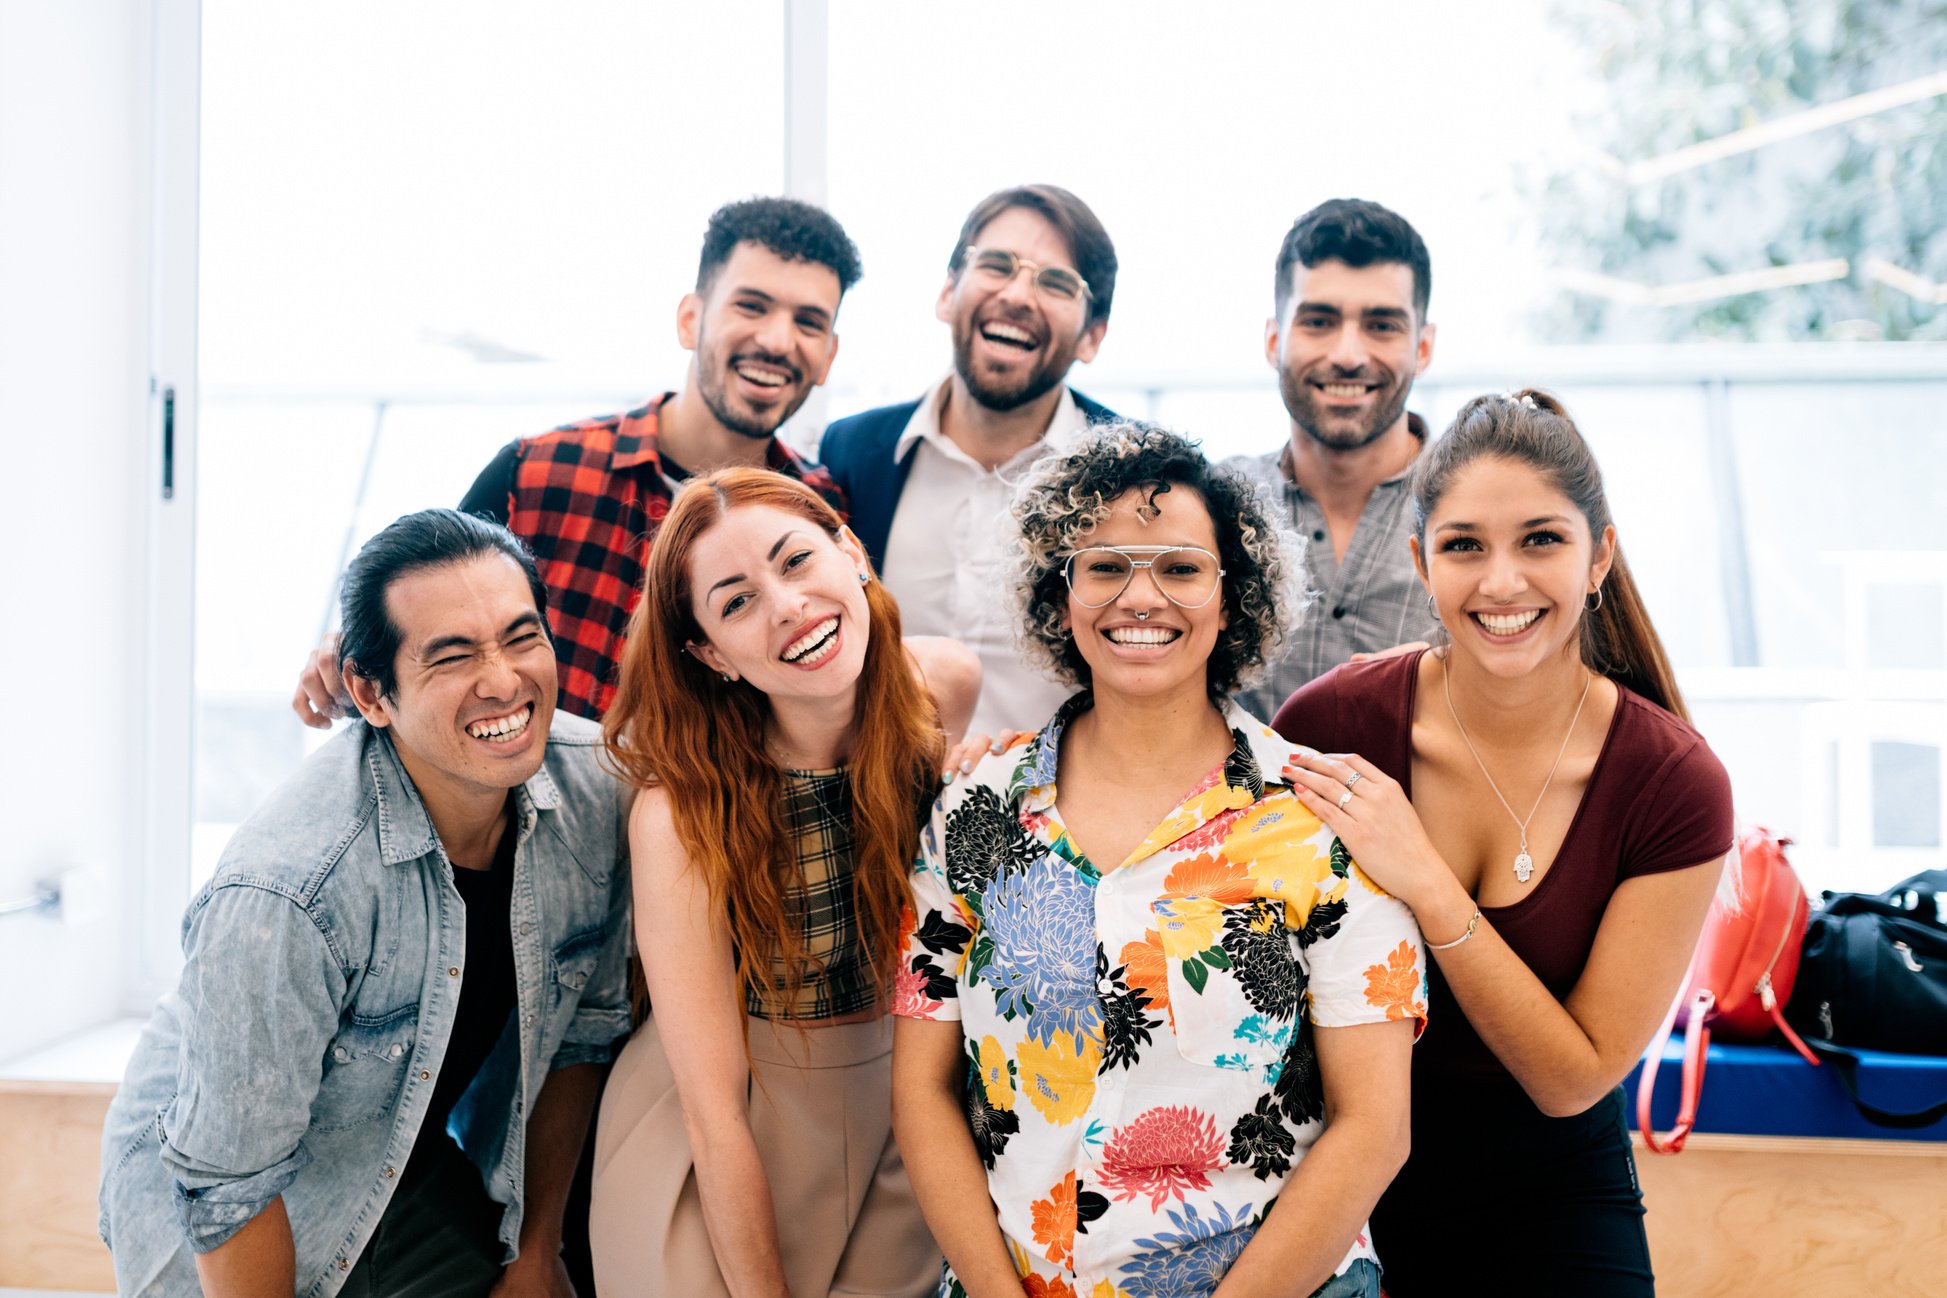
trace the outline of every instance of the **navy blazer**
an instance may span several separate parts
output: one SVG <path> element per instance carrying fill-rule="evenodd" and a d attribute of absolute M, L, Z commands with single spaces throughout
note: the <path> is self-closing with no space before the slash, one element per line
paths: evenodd
<path fill-rule="evenodd" d="M 886 547 L 893 518 L 911 470 L 916 451 L 897 461 L 893 455 L 900 437 L 924 398 L 871 410 L 834 421 L 826 428 L 819 450 L 819 461 L 847 496 L 850 527 L 866 549 L 876 572 L 884 572 Z M 1116 421 L 1119 415 L 1071 388 L 1078 408 L 1090 424 Z"/>

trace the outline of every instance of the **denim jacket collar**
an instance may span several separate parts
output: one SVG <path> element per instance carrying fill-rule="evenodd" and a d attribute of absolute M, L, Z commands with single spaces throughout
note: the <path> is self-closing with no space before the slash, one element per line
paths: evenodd
<path fill-rule="evenodd" d="M 366 750 L 368 771 L 378 804 L 377 825 L 381 860 L 388 866 L 421 859 L 432 852 L 438 839 L 424 803 L 404 766 L 387 730 L 374 727 Z M 555 811 L 560 805 L 559 790 L 544 765 L 514 793 L 521 824 L 529 824 L 537 811 Z"/>

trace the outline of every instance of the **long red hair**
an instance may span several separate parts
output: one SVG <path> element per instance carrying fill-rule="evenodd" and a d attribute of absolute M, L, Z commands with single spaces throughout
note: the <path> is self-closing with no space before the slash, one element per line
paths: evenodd
<path fill-rule="evenodd" d="M 602 723 L 611 762 L 636 784 L 666 788 L 677 832 L 691 863 L 727 916 L 740 988 L 746 997 L 797 999 L 811 960 L 784 904 L 798 867 L 785 820 L 781 774 L 765 750 L 770 700 L 745 682 L 725 682 L 685 649 L 706 639 L 693 614 L 690 559 L 697 541 L 734 508 L 766 506 L 800 516 L 836 539 L 842 524 L 837 511 L 801 482 L 768 470 L 736 467 L 695 479 L 681 493 L 653 539 L 642 597 L 631 619 L 615 698 Z M 889 986 L 898 957 L 900 919 L 910 897 L 908 871 L 919 850 L 920 797 L 936 780 L 945 744 L 936 708 L 903 648 L 897 604 L 876 580 L 865 585 L 870 631 L 857 694 L 849 768 L 854 852 L 853 906 L 882 988 Z M 781 985 L 771 962 L 776 956 L 786 971 Z"/>

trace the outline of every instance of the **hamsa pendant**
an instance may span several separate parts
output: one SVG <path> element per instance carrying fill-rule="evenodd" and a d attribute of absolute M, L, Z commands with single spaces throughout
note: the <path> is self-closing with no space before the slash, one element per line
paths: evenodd
<path fill-rule="evenodd" d="M 1524 849 L 1519 852 L 1513 861 L 1513 869 L 1518 882 L 1524 884 L 1530 880 L 1533 872 L 1533 863 L 1530 854 Z"/>

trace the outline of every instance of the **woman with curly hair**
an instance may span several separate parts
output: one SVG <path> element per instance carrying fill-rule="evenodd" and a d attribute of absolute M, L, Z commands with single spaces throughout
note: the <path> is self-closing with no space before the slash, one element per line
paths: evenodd
<path fill-rule="evenodd" d="M 1655 1291 L 1620 1087 L 1682 981 L 1733 835 L 1729 783 L 1721 765 L 1688 721 L 1668 663 L 1620 552 L 1595 458 L 1562 406 L 1546 393 L 1531 391 L 1471 400 L 1415 468 L 1413 558 L 1444 633 L 1441 649 L 1339 667 L 1296 692 L 1277 715 L 1278 730 L 1335 753 L 1297 762 L 1298 793 L 1380 883 L 1413 908 L 1437 958 L 1431 985 L 1436 1027 L 1414 1055 L 1412 1156 L 1373 1216 L 1394 1298 L 1452 1292 L 1457 1285 L 1514 1295 L 1647 1296 Z"/>
<path fill-rule="evenodd" d="M 902 642 L 897 608 L 833 509 L 803 484 L 761 469 L 729 469 L 690 482 L 659 529 L 604 730 L 611 759 L 640 789 L 629 822 L 636 943 L 652 1012 L 622 1052 L 606 1087 L 597 1133 L 590 1229 L 597 1283 L 608 1293 L 665 1295 L 916 1295 L 931 1289 L 940 1265 L 892 1141 L 888 1113 L 890 1023 L 885 1014 L 912 862 L 949 729 L 964 727 L 978 687 L 978 662 L 953 641 Z"/>
<path fill-rule="evenodd" d="M 1290 558 L 1252 489 L 1178 436 L 1140 424 L 1115 424 L 1042 463 L 1017 499 L 1022 571 L 1018 587 L 1029 641 L 1078 692 L 1029 742 L 986 760 L 937 804 L 914 876 L 915 903 L 895 996 L 894 1123 L 920 1203 L 949 1264 L 942 1294 L 1039 1295 L 1378 1294 L 1377 1270 L 1363 1230 L 1368 1210 L 1406 1153 L 1408 1053 L 1424 1008 L 1419 937 L 1405 908 L 1370 883 L 1278 774 L 1296 750 L 1227 701 L 1244 674 L 1261 666 L 1290 608 Z"/>

